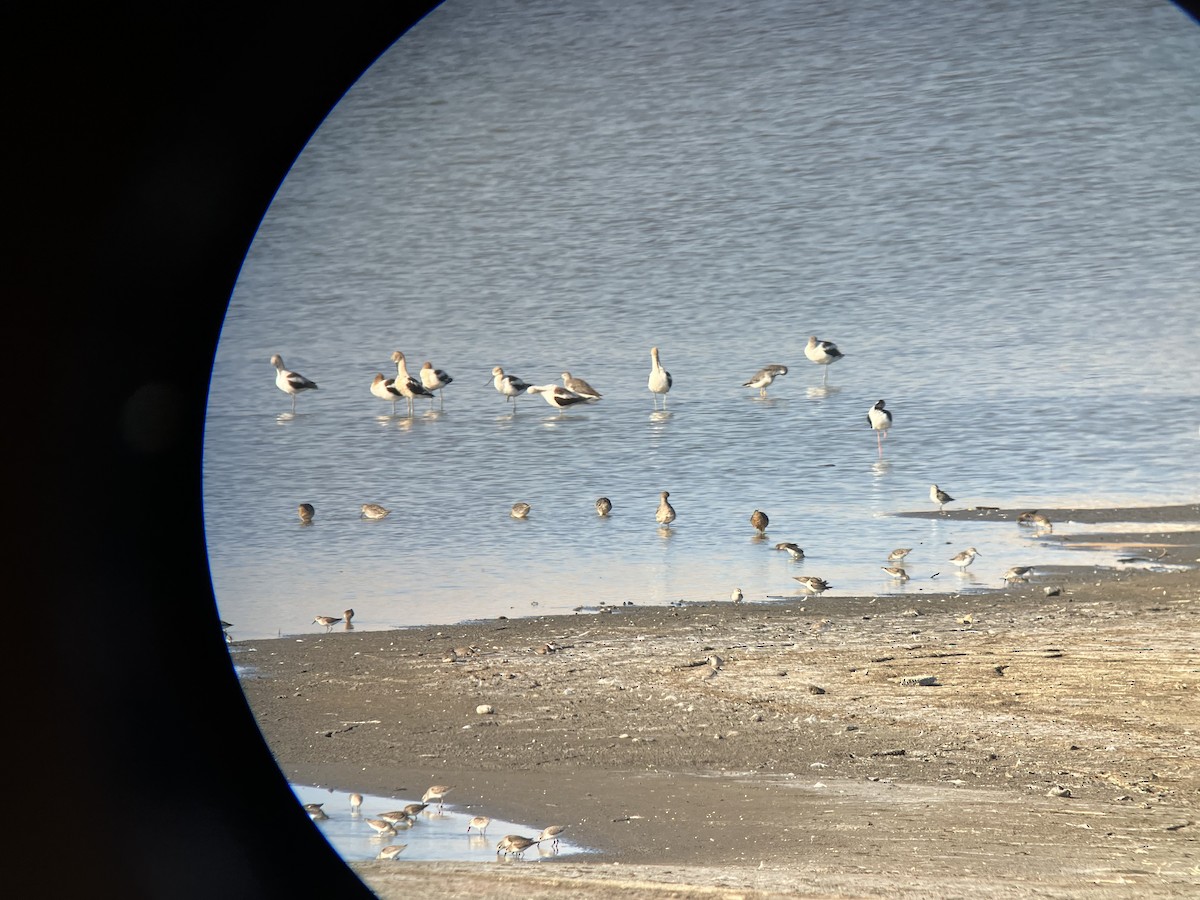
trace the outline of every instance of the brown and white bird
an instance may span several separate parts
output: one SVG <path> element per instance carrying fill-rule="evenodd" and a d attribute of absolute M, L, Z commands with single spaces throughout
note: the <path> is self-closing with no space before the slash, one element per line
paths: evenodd
<path fill-rule="evenodd" d="M 472 818 L 468 824 L 467 831 L 469 834 L 473 828 L 480 834 L 484 834 L 490 822 L 490 817 L 480 815 Z"/>
<path fill-rule="evenodd" d="M 351 793 L 349 796 L 349 804 L 351 809 L 351 813 L 354 817 L 360 815 L 364 797 L 359 793 Z"/>
<path fill-rule="evenodd" d="M 939 505 L 939 511 L 943 511 L 946 503 L 955 501 L 953 497 L 943 490 L 936 484 L 931 485 L 929 495 L 931 500 Z"/>
<path fill-rule="evenodd" d="M 823 384 L 827 384 L 828 366 L 841 359 L 844 355 L 833 342 L 820 340 L 815 336 L 810 336 L 804 349 L 806 357 L 811 361 L 824 367 Z"/>
<path fill-rule="evenodd" d="M 1006 571 L 1002 577 L 1005 582 L 1027 581 L 1029 577 L 1033 572 L 1033 567 L 1029 566 L 1013 566 Z"/>
<path fill-rule="evenodd" d="M 328 819 L 329 817 L 322 809 L 323 803 L 309 803 L 304 805 L 305 810 L 311 818 L 315 821 Z"/>
<path fill-rule="evenodd" d="M 396 845 L 389 845 L 382 848 L 378 855 L 378 859 L 396 859 L 406 848 L 407 844 L 400 844 Z"/>
<path fill-rule="evenodd" d="M 360 518 L 365 518 L 374 520 L 378 520 L 386 517 L 390 512 L 390 510 L 378 504 L 372 503 L 366 503 L 361 505 L 360 510 Z"/>
<path fill-rule="evenodd" d="M 444 796 L 453 788 L 445 785 L 434 785 L 429 787 L 422 797 L 422 803 L 428 803 L 431 801 L 437 801 L 440 808 L 444 801 Z"/>
<path fill-rule="evenodd" d="M 298 515 L 302 524 L 307 525 L 312 523 L 315 513 L 315 509 L 313 505 L 309 503 L 303 503 L 298 506 Z"/>
<path fill-rule="evenodd" d="M 595 502 L 595 508 L 598 515 L 602 517 L 608 516 L 612 508 L 612 504 L 608 497 L 600 497 Z"/>
<path fill-rule="evenodd" d="M 511 400 L 514 405 L 514 412 L 517 397 L 526 392 L 531 385 L 517 376 L 505 373 L 499 365 L 492 369 L 493 379 L 493 384 L 496 390 L 506 397 L 506 402 Z"/>
<path fill-rule="evenodd" d="M 321 625 L 325 627 L 326 633 L 329 633 L 332 627 L 342 620 L 341 617 L 335 617 L 319 615 L 314 618 L 312 623 Z"/>
<path fill-rule="evenodd" d="M 395 415 L 396 411 L 396 402 L 404 396 L 394 388 L 395 379 L 389 379 L 380 373 L 376 373 L 371 385 L 371 393 L 375 396 L 386 401 L 390 401 L 392 405 L 392 414 Z"/>
<path fill-rule="evenodd" d="M 558 849 L 561 834 L 568 828 L 564 825 L 550 825 L 543 829 L 536 840 L 539 844 L 547 842 L 551 842 L 554 849 Z"/>
<path fill-rule="evenodd" d="M 881 568 L 894 579 L 900 581 L 906 581 L 910 579 L 910 577 L 902 566 L 886 566 Z"/>
<path fill-rule="evenodd" d="M 540 394 L 549 405 L 561 411 L 571 406 L 593 402 L 593 399 L 575 393 L 557 384 L 548 384 L 544 385 L 530 385 L 525 392 L 532 394 Z"/>
<path fill-rule="evenodd" d="M 658 347 L 652 347 L 650 352 L 652 362 L 651 371 L 648 381 L 648 388 L 654 395 L 655 408 L 657 409 L 657 398 L 661 395 L 663 403 L 663 410 L 666 410 L 666 396 L 674 383 L 671 374 L 662 367 Z"/>
<path fill-rule="evenodd" d="M 656 521 L 661 526 L 669 526 L 676 519 L 676 513 L 672 505 L 668 502 L 669 492 L 663 491 L 660 495 L 660 502 L 656 512 Z"/>
<path fill-rule="evenodd" d="M 979 553 L 974 547 L 969 547 L 968 549 L 960 552 L 949 560 L 963 572 L 974 560 Z"/>
<path fill-rule="evenodd" d="M 497 845 L 497 854 L 522 856 L 525 850 L 539 842 L 535 839 L 529 838 L 518 835 L 506 835 Z"/>
<path fill-rule="evenodd" d="M 753 528 L 757 530 L 760 536 L 764 535 L 769 523 L 769 518 L 767 514 L 755 508 L 750 517 L 750 522 Z"/>
<path fill-rule="evenodd" d="M 735 587 L 731 593 L 730 599 L 735 603 L 739 603 L 743 601 L 744 595 L 740 587 Z"/>
<path fill-rule="evenodd" d="M 788 374 L 787 366 L 779 364 L 771 364 L 764 367 L 757 372 L 746 382 L 741 386 L 751 388 L 757 388 L 762 399 L 767 398 L 767 388 L 776 378 Z"/>
<path fill-rule="evenodd" d="M 388 822 L 382 819 L 376 818 L 369 818 L 364 821 L 378 836 L 393 836 L 397 834 L 395 828 Z"/>
<path fill-rule="evenodd" d="M 276 354 L 271 357 L 271 362 L 276 370 L 276 387 L 292 396 L 292 411 L 294 414 L 297 393 L 307 390 L 314 390 L 318 388 L 317 384 L 299 373 L 285 369 L 281 355 Z"/>
<path fill-rule="evenodd" d="M 393 810 L 377 814 L 378 818 L 390 824 L 395 829 L 407 829 L 412 827 L 415 823 L 415 819 L 404 810 Z"/>
<path fill-rule="evenodd" d="M 436 393 L 439 399 L 439 408 L 444 407 L 444 396 L 442 392 L 443 388 L 453 382 L 453 377 L 443 370 L 434 368 L 430 361 L 425 361 L 419 373 L 422 385 L 431 395 Z"/>
<path fill-rule="evenodd" d="M 800 560 L 804 558 L 804 551 L 799 546 L 792 542 L 782 542 L 776 544 L 774 549 L 787 552 L 793 560 Z"/>
<path fill-rule="evenodd" d="M 393 352 L 391 359 L 397 366 L 397 375 L 393 383 L 392 388 L 407 400 L 408 411 L 409 415 L 413 416 L 413 404 L 414 398 L 419 396 L 432 398 L 434 395 L 426 389 L 419 379 L 411 375 L 407 370 L 405 354 L 398 350 Z"/>
<path fill-rule="evenodd" d="M 1018 525 L 1035 527 L 1040 530 L 1052 530 L 1052 525 L 1050 520 L 1044 515 L 1035 510 L 1027 513 L 1023 513 L 1017 517 L 1017 521 Z"/>
<path fill-rule="evenodd" d="M 793 576 L 808 593 L 819 594 L 831 588 L 831 585 L 823 579 L 816 576 Z"/>
<path fill-rule="evenodd" d="M 564 371 L 561 376 L 564 383 L 565 388 L 575 394 L 579 395 L 592 402 L 599 401 L 603 396 L 597 391 L 586 381 L 580 378 L 574 377 L 570 372 Z"/>
<path fill-rule="evenodd" d="M 887 559 L 890 562 L 896 563 L 901 561 L 907 557 L 911 551 L 912 548 L 898 548 L 893 550 L 888 554 Z"/>
<path fill-rule="evenodd" d="M 531 510 L 530 504 L 523 502 L 517 502 L 510 508 L 510 517 L 517 519 L 523 519 L 527 518 Z"/>

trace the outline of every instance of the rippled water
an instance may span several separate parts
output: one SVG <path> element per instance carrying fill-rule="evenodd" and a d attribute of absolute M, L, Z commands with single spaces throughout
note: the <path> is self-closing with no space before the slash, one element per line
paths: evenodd
<path fill-rule="evenodd" d="M 355 626 L 365 629 L 624 604 L 726 599 L 736 585 L 751 599 L 799 594 L 791 574 L 820 574 L 840 592 L 917 592 L 966 545 L 982 552 L 959 586 L 995 586 L 1009 565 L 1044 562 L 1061 553 L 1008 526 L 888 517 L 891 512 L 930 508 L 928 485 L 936 481 L 965 506 L 1137 505 L 1194 501 L 1200 494 L 1199 184 L 1193 166 L 1200 111 L 1200 29 L 1170 3 L 844 3 L 658 4 L 466 3 L 449 0 L 383 55 L 324 122 L 279 190 L 240 274 L 215 360 L 206 432 L 204 498 L 210 560 L 220 612 L 240 638 L 315 631 L 312 616 L 356 609 Z M 395 349 L 453 374 L 443 407 L 396 415 L 368 389 Z M 540 385 L 569 369 L 605 394 L 598 404 L 560 414 L 532 395 L 513 408 L 490 386 L 493 365 Z M 274 386 L 273 353 L 321 385 L 291 404 Z M 651 345 L 675 378 L 666 413 L 656 412 L 646 385 Z M 809 334 L 835 341 L 847 356 L 824 373 L 801 352 Z M 882 396 L 896 418 L 880 459 L 865 413 Z M 879 569 L 891 548 L 912 545 L 911 582 L 897 586 Z M 763 400 L 741 383 L 770 362 L 790 366 Z M 679 520 L 662 534 L 652 518 L 660 491 L 669 489 Z M 766 541 L 757 541 L 747 519 L 756 507 L 772 518 Z M 785 539 L 806 549 L 803 564 L 769 548 Z M 358 518 L 364 501 L 394 510 L 377 523 Z M 316 521 L 305 528 L 294 513 L 301 501 L 316 505 Z M 524 522 L 507 514 L 518 499 L 534 507 Z M 598 519 L 592 502 L 610 496 L 614 514 Z"/>

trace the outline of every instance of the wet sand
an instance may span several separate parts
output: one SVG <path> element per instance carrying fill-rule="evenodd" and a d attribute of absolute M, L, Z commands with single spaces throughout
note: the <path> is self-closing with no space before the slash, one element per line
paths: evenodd
<path fill-rule="evenodd" d="M 1050 568 L 995 594 L 809 598 L 803 602 L 619 608 L 610 613 L 508 620 L 379 632 L 352 631 L 233 645 L 234 661 L 253 668 L 241 683 L 267 743 L 290 781 L 415 800 L 433 783 L 452 784 L 451 806 L 531 825 L 566 824 L 572 841 L 596 853 L 480 864 L 404 862 L 354 862 L 353 869 L 380 898 L 399 898 L 416 890 L 449 897 L 636 896 L 1024 897 L 1185 897 L 1200 891 L 1200 627 L 1200 531 L 1103 534 L 1104 522 L 1200 523 L 1200 505 L 1139 510 L 1042 511 L 1053 521 L 1095 521 L 1098 533 L 1071 541 L 1128 547 L 1145 568 Z M 1023 510 L 960 510 L 945 515 L 1014 517 Z"/>

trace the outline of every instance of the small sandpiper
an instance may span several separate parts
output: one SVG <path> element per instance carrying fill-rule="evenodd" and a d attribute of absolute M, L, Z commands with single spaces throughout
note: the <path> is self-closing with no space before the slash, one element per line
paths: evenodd
<path fill-rule="evenodd" d="M 440 808 L 443 803 L 445 794 L 449 792 L 452 788 L 445 785 L 435 785 L 428 788 L 428 789 L 422 797 L 422 802 L 425 803 L 436 800 Z"/>
<path fill-rule="evenodd" d="M 730 599 L 735 603 L 740 603 L 744 598 L 743 591 L 738 587 L 733 589 Z"/>
<path fill-rule="evenodd" d="M 314 618 L 313 623 L 321 625 L 325 627 L 327 633 L 329 633 L 333 626 L 342 621 L 342 617 L 336 617 L 319 615 Z"/>
<path fill-rule="evenodd" d="M 351 810 L 351 814 L 356 816 L 360 814 L 363 801 L 363 796 L 359 793 L 351 793 L 349 796 L 349 803 Z"/>
<path fill-rule="evenodd" d="M 393 810 L 377 814 L 379 815 L 376 817 L 390 824 L 394 829 L 405 829 L 410 828 L 415 824 L 415 820 L 405 810 Z"/>
<path fill-rule="evenodd" d="M 939 505 L 939 512 L 944 511 L 944 505 L 955 500 L 948 493 L 940 489 L 937 484 L 932 484 L 930 488 L 929 495 L 931 500 Z"/>
<path fill-rule="evenodd" d="M 787 552 L 793 560 L 799 560 L 803 559 L 805 555 L 803 550 L 799 546 L 792 542 L 783 542 L 775 544 L 774 549 Z"/>
<path fill-rule="evenodd" d="M 557 851 L 559 844 L 560 836 L 568 827 L 564 825 L 550 825 L 543 829 L 536 842 L 540 844 L 548 841 L 552 843 L 553 848 Z"/>
<path fill-rule="evenodd" d="M 608 497 L 599 497 L 595 502 L 595 508 L 598 515 L 602 517 L 608 516 L 612 508 L 612 504 Z"/>
<path fill-rule="evenodd" d="M 506 856 L 510 854 L 521 856 L 530 847 L 538 843 L 537 840 L 518 835 L 506 835 L 497 845 L 497 854 L 503 852 Z"/>
<path fill-rule="evenodd" d="M 391 511 L 378 504 L 372 503 L 366 503 L 361 505 L 360 510 L 360 518 L 366 518 L 376 520 L 386 517 Z"/>
<path fill-rule="evenodd" d="M 769 518 L 767 514 L 755 508 L 750 517 L 750 522 L 754 528 L 758 531 L 760 536 L 764 535 L 769 523 Z"/>
<path fill-rule="evenodd" d="M 324 803 L 309 803 L 304 805 L 305 810 L 311 818 L 315 821 L 328 819 L 329 817 L 322 809 Z"/>
<path fill-rule="evenodd" d="M 380 859 L 395 859 L 406 849 L 407 845 L 402 844 L 390 845 L 381 848 L 378 857 Z"/>
<path fill-rule="evenodd" d="M 1007 582 L 1026 581 L 1033 572 L 1033 567 L 1029 566 L 1013 566 L 1006 571 L 1003 576 L 1003 580 Z"/>
<path fill-rule="evenodd" d="M 831 585 L 823 579 L 816 576 L 793 576 L 794 579 L 798 581 L 805 590 L 814 594 L 819 594 L 831 588 Z"/>
<path fill-rule="evenodd" d="M 365 820 L 366 824 L 375 832 L 377 836 L 395 836 L 397 833 L 394 827 L 388 822 L 382 819 L 376 818 L 370 818 Z"/>
<path fill-rule="evenodd" d="M 663 491 L 660 495 L 660 502 L 656 512 L 656 521 L 661 526 L 668 526 L 676 519 L 676 513 L 672 505 L 668 502 L 669 492 Z"/>
<path fill-rule="evenodd" d="M 894 579 L 901 581 L 907 581 L 910 577 L 904 568 L 899 566 L 886 566 L 881 568 L 886 572 Z"/>
<path fill-rule="evenodd" d="M 511 507 L 510 514 L 513 519 L 526 519 L 531 510 L 530 504 L 525 502 L 517 502 Z"/>
<path fill-rule="evenodd" d="M 1036 511 L 1020 514 L 1017 519 L 1017 525 L 1032 526 L 1038 529 L 1052 530 L 1052 525 L 1049 519 L 1044 515 Z"/>
<path fill-rule="evenodd" d="M 469 834 L 473 828 L 480 834 L 485 834 L 487 828 L 490 823 L 490 817 L 480 815 L 472 818 L 468 824 L 467 831 Z"/>
<path fill-rule="evenodd" d="M 315 509 L 313 505 L 309 503 L 301 503 L 298 508 L 298 515 L 302 524 L 307 525 L 312 523 L 315 513 Z"/>
<path fill-rule="evenodd" d="M 891 551 L 887 556 L 887 560 L 894 563 L 899 562 L 906 558 L 911 551 L 912 548 L 898 548 Z"/>
<path fill-rule="evenodd" d="M 966 550 L 959 553 L 952 557 L 950 561 L 964 571 L 974 560 L 978 553 L 975 547 L 971 547 Z"/>
<path fill-rule="evenodd" d="M 428 804 L 424 802 L 412 803 L 408 804 L 403 808 L 405 813 L 414 818 L 422 811 L 427 808 Z"/>

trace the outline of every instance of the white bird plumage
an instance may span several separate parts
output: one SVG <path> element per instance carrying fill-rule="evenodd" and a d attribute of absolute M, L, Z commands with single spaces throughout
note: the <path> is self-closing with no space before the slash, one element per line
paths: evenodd
<path fill-rule="evenodd" d="M 292 396 L 292 412 L 295 412 L 296 395 L 305 390 L 314 390 L 318 388 L 317 384 L 299 373 L 286 369 L 280 354 L 274 354 L 270 360 L 276 371 L 276 386 L 282 391 Z"/>
<path fill-rule="evenodd" d="M 841 359 L 844 355 L 833 342 L 820 340 L 815 336 L 810 336 L 804 349 L 806 357 L 811 361 L 824 367 L 823 385 L 827 383 L 828 373 L 828 366 Z"/>
<path fill-rule="evenodd" d="M 659 347 L 651 347 L 652 368 L 648 381 L 648 389 L 654 394 L 655 408 L 657 408 L 657 396 L 662 395 L 664 411 L 666 407 L 666 396 L 673 384 L 672 375 L 661 366 Z"/>
<path fill-rule="evenodd" d="M 776 378 L 788 374 L 787 366 L 779 364 L 769 364 L 754 374 L 747 382 L 743 383 L 743 387 L 759 389 L 760 398 L 767 398 L 767 388 Z"/>

